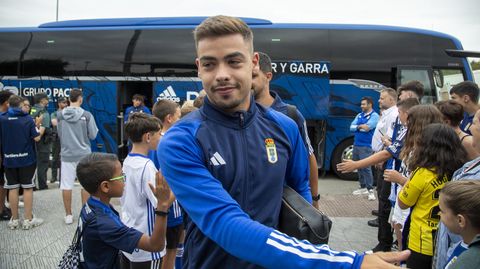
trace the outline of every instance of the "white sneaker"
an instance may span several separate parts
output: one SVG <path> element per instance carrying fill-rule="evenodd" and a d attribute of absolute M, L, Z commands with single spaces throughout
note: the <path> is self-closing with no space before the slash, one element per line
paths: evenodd
<path fill-rule="evenodd" d="M 24 202 L 19 200 L 18 207 L 19 208 L 24 208 Z M 11 209 L 10 206 L 9 202 L 5 202 L 5 207 L 9 208 L 10 209 Z"/>
<path fill-rule="evenodd" d="M 358 189 L 352 192 L 353 195 L 360 195 L 367 194 L 369 193 L 367 189 L 365 188 L 361 188 L 359 189 Z"/>
<path fill-rule="evenodd" d="M 73 216 L 71 215 L 67 215 L 66 217 L 65 215 L 64 221 L 65 219 L 65 224 L 69 225 L 73 223 Z"/>
<path fill-rule="evenodd" d="M 368 191 L 368 199 L 369 201 L 373 201 L 377 199 L 376 198 L 373 190 L 374 189 Z"/>
<path fill-rule="evenodd" d="M 15 219 L 11 218 L 8 223 L 8 227 L 13 230 L 18 228 L 19 224 L 19 219 Z"/>
<path fill-rule="evenodd" d="M 27 230 L 32 229 L 30 228 L 36 227 L 42 224 L 44 221 L 43 219 L 37 218 L 34 215 L 33 218 L 30 220 L 24 220 L 22 225 L 22 229 Z"/>

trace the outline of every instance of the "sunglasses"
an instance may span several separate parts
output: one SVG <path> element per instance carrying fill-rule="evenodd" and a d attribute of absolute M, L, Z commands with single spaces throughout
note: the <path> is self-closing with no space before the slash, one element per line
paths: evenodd
<path fill-rule="evenodd" d="M 126 176 L 123 172 L 121 176 L 120 176 L 109 179 L 108 181 L 115 181 L 120 180 L 124 182 L 125 182 Z"/>

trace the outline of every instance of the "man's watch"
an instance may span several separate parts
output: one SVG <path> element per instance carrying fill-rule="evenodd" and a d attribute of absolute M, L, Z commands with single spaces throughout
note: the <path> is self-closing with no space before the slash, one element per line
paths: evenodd
<path fill-rule="evenodd" d="M 320 199 L 320 194 L 315 195 L 317 196 L 312 196 L 312 200 L 315 201 L 319 201 Z"/>
<path fill-rule="evenodd" d="M 157 210 L 154 211 L 155 215 L 162 216 L 168 216 L 169 212 L 167 211 L 168 212 Z"/>

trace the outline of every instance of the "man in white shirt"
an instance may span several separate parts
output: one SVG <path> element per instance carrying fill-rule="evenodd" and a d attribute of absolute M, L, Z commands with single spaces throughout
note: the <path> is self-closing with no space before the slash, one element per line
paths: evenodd
<path fill-rule="evenodd" d="M 391 187 L 390 188 L 391 183 L 383 180 L 384 164 L 382 163 L 374 166 L 374 176 L 377 182 L 377 191 L 379 204 L 377 212 L 372 212 L 378 216 L 378 218 L 367 222 L 369 226 L 378 227 L 378 244 L 374 249 L 374 251 L 389 251 L 391 248 L 393 239 L 391 226 L 388 221 L 389 213 L 390 215 L 391 206 L 388 199 Z M 391 139 L 391 134 L 386 133 L 389 129 L 393 130 L 393 126 L 398 115 L 398 110 L 396 106 L 397 100 L 397 91 L 391 88 L 386 88 L 381 91 L 379 101 L 379 106 L 382 110 L 381 116 L 376 127 L 372 140 L 372 148 L 374 152 L 378 152 L 384 149 L 384 141 Z"/>

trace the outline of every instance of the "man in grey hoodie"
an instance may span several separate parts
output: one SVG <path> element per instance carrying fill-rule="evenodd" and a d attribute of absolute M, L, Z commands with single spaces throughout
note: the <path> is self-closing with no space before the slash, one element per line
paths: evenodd
<path fill-rule="evenodd" d="M 81 158 L 91 153 L 91 145 L 90 141 L 96 138 L 98 131 L 95 121 L 91 113 L 85 110 L 80 107 L 83 101 L 82 91 L 78 89 L 72 89 L 69 96 L 70 102 L 70 106 L 65 108 L 57 115 L 58 125 L 58 133 L 61 145 L 61 150 L 60 154 L 61 160 L 61 179 L 60 188 L 62 191 L 64 206 L 66 214 L 65 219 L 65 224 L 73 224 L 73 218 L 71 206 L 72 192 L 76 175 L 76 167 Z M 82 202 L 85 202 L 89 195 L 82 189 Z"/>

